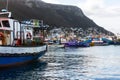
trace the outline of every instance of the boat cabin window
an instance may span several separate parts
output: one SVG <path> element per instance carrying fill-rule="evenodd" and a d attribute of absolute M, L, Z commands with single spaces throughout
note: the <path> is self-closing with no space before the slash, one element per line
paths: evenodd
<path fill-rule="evenodd" d="M 27 27 L 27 30 L 31 30 L 31 28 Z"/>
<path fill-rule="evenodd" d="M 6 21 L 2 21 L 3 27 L 10 27 L 10 25 L 8 20 L 4 20 Z"/>

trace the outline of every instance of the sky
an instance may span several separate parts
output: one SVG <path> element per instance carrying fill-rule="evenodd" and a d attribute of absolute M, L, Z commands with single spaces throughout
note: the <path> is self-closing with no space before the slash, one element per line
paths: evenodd
<path fill-rule="evenodd" d="M 97 24 L 102 27 L 103 27 L 108 30 L 116 34 L 119 33 L 120 33 L 120 0 L 42 0 L 48 3 L 61 4 L 66 5 L 70 5 L 79 6 L 77 7 L 81 8 L 85 15 L 91 19 Z"/>

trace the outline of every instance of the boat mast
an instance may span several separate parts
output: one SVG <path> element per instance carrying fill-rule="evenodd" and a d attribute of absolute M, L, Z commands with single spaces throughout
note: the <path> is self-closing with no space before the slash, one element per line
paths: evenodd
<path fill-rule="evenodd" d="M 6 5 L 6 9 L 8 12 L 8 0 L 7 0 Z"/>

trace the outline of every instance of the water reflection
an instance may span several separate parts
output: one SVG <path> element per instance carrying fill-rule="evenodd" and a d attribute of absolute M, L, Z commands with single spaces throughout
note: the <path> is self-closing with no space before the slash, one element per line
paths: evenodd
<path fill-rule="evenodd" d="M 11 67 L 7 69 L 6 69 L 1 70 L 0 68 L 0 80 L 29 80 L 27 79 L 31 80 L 35 80 L 43 77 L 41 76 L 45 74 L 43 73 L 42 73 L 46 67 L 47 65 L 47 63 L 42 61 L 35 61 L 33 62 L 25 65 L 21 65 L 16 67 Z M 41 75 L 38 74 L 38 72 L 41 72 Z"/>
<path fill-rule="evenodd" d="M 57 49 L 54 50 L 54 49 L 50 52 L 49 52 L 47 56 L 49 56 L 48 63 L 49 69 L 51 69 L 51 71 L 49 72 L 47 72 L 46 77 L 49 73 L 49 77 L 51 76 L 53 79 L 58 78 L 56 79 L 70 80 L 99 80 L 114 79 L 112 80 L 120 79 L 120 74 L 119 76 L 120 69 L 120 65 L 119 60 L 120 62 L 119 49 L 120 47 L 118 46 L 103 46 L 105 47 L 97 46 L 99 47 L 83 48 L 73 48 Z"/>
<path fill-rule="evenodd" d="M 49 50 L 42 59 L 38 61 L 27 65 L 23 65 L 19 67 L 7 69 L 5 70 L 0 70 L 0 80 L 120 80 L 120 52 L 120 46 L 95 46 L 97 47 L 83 48 L 50 48 Z"/>
<path fill-rule="evenodd" d="M 73 49 L 72 50 L 72 51 L 64 55 L 64 60 L 65 58 L 64 65 L 65 65 L 64 72 L 66 76 L 67 79 L 74 79 L 72 80 L 79 79 L 77 80 L 82 79 L 80 80 L 90 79 L 91 71 L 91 69 L 95 67 L 95 66 L 90 65 L 93 63 L 94 56 L 90 55 L 80 54 L 80 52 L 84 51 L 84 48 L 80 49 L 77 49 L 79 50 Z M 69 49 L 68 50 L 69 52 Z M 75 52 L 76 51 L 78 52 Z"/>

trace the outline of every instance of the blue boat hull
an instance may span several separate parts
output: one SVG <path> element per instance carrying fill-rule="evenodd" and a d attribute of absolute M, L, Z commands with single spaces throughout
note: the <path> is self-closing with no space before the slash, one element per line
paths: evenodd
<path fill-rule="evenodd" d="M 69 44 L 69 42 L 65 44 L 65 47 L 89 47 L 90 46 L 89 43 L 82 42 L 78 42 L 74 43 L 76 42 L 71 43 L 71 41 Z"/>
<path fill-rule="evenodd" d="M 6 67 L 16 65 L 22 64 L 28 62 L 38 59 L 40 57 L 45 54 L 46 50 L 40 52 L 39 53 L 33 54 L 28 54 L 20 55 L 22 54 L 16 55 L 12 55 L 0 56 L 0 67 Z"/>

